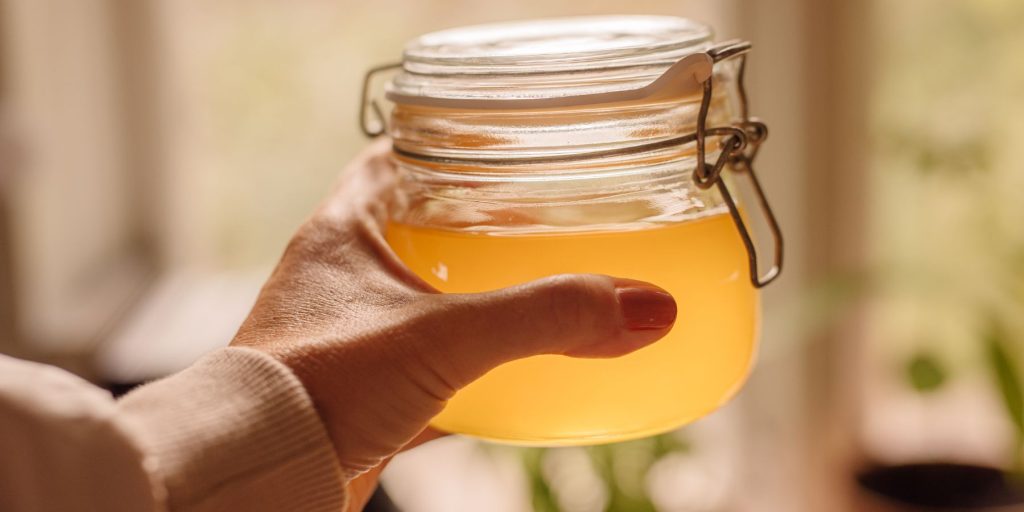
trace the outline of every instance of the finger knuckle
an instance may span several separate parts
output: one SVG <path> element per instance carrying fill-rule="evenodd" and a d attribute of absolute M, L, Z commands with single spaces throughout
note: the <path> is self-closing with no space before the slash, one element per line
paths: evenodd
<path fill-rule="evenodd" d="M 583 331 L 590 327 L 602 313 L 602 306 L 604 291 L 602 286 L 594 279 L 587 276 L 560 275 L 552 277 L 547 287 L 546 298 L 545 302 L 555 321 L 556 326 L 561 335 L 569 335 Z"/>
<path fill-rule="evenodd" d="M 408 319 L 406 333 L 408 335 L 407 346 L 420 371 L 429 381 L 429 387 L 437 391 L 439 397 L 444 397 L 453 393 L 472 379 L 471 371 L 466 367 L 464 354 L 459 353 L 459 347 L 464 346 L 455 338 L 458 334 L 451 329 L 450 322 L 454 312 L 451 308 L 439 307 L 438 303 L 431 303 L 419 301 L 411 307 L 403 308 Z"/>

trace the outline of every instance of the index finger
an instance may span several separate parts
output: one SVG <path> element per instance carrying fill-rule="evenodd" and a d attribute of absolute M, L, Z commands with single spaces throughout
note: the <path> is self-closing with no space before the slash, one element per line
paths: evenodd
<path fill-rule="evenodd" d="M 393 190 L 396 179 L 396 172 L 391 157 L 391 138 L 381 137 L 375 140 L 357 155 L 341 172 L 330 193 L 319 206 L 318 213 L 334 218 L 343 218 L 354 214 L 368 211 L 377 216 L 382 215 L 381 207 L 387 202 Z"/>

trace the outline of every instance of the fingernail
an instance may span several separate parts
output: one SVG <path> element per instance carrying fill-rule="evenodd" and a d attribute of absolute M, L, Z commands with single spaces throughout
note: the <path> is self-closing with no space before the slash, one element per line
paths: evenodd
<path fill-rule="evenodd" d="M 660 330 L 671 326 L 675 320 L 677 313 L 677 307 L 675 301 L 669 293 L 652 285 L 638 281 L 622 280 L 616 280 L 616 292 L 627 329 L 632 330 Z"/>

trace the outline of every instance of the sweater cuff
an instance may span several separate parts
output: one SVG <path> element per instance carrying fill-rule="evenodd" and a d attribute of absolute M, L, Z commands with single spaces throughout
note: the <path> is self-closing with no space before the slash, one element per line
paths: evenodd
<path fill-rule="evenodd" d="M 169 510 L 333 511 L 344 510 L 345 500 L 342 475 L 333 446 L 309 396 L 300 382 L 285 365 L 254 349 L 231 347 L 211 353 L 186 370 L 133 391 L 120 401 L 125 429 L 146 455 L 145 464 L 155 483 L 162 485 Z"/>

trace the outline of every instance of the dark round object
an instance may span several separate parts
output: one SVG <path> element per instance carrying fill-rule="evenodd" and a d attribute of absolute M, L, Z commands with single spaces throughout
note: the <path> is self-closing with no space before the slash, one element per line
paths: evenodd
<path fill-rule="evenodd" d="M 1004 472 L 995 468 L 949 463 L 919 463 L 893 466 L 875 466 L 859 473 L 858 482 L 863 488 L 890 501 L 923 508 L 958 510 L 985 510 L 1024 504 L 1024 490 L 1018 482 Z"/>

